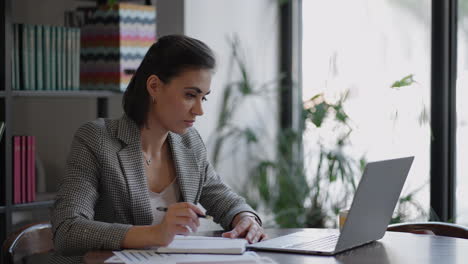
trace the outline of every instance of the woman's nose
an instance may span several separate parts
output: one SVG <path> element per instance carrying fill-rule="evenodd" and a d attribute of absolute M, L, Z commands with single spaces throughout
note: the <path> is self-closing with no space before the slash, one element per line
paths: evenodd
<path fill-rule="evenodd" d="M 192 113 L 198 116 L 200 116 L 204 114 L 203 108 L 201 100 L 197 100 L 197 101 L 192 109 Z"/>

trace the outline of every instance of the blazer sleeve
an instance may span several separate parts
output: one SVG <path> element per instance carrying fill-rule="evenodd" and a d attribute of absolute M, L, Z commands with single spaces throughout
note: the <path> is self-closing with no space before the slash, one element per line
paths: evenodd
<path fill-rule="evenodd" d="M 94 221 L 94 208 L 99 196 L 99 163 L 95 155 L 101 150 L 102 133 L 95 124 L 89 123 L 79 129 L 75 135 L 72 144 L 66 167 L 66 172 L 59 189 L 51 216 L 54 245 L 56 251 L 64 255 L 81 255 L 90 250 L 103 249 L 115 250 L 120 248 L 121 243 L 131 225 Z"/>
<path fill-rule="evenodd" d="M 196 132 L 203 146 L 201 155 L 202 169 L 205 175 L 201 193 L 200 200 L 201 205 L 207 210 L 206 214 L 213 216 L 215 222 L 219 222 L 225 230 L 229 230 L 232 228 L 231 224 L 234 217 L 241 212 L 250 212 L 257 216 L 257 218 L 260 222 L 260 218 L 255 211 L 246 203 L 245 199 L 237 194 L 221 180 L 220 176 L 216 173 L 214 168 L 208 160 L 206 153 L 206 149 L 200 136 Z"/>

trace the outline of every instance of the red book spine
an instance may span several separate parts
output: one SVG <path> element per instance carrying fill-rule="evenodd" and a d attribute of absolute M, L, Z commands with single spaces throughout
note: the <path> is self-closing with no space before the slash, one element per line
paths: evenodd
<path fill-rule="evenodd" d="M 32 202 L 32 136 L 26 136 L 27 142 L 27 163 L 26 192 L 27 202 Z"/>
<path fill-rule="evenodd" d="M 13 139 L 14 156 L 13 158 L 14 168 L 13 189 L 13 204 L 17 204 L 21 203 L 20 189 L 21 183 L 20 178 L 21 180 L 21 140 L 19 136 L 14 136 Z"/>
<path fill-rule="evenodd" d="M 31 181 L 31 202 L 37 201 L 36 200 L 36 173 L 35 166 L 36 148 L 36 138 L 35 136 L 31 136 L 31 145 L 32 151 L 31 166 L 32 170 Z"/>
<path fill-rule="evenodd" d="M 21 203 L 25 203 L 26 201 L 26 188 L 27 168 L 27 146 L 26 136 L 21 136 L 21 186 L 20 190 L 21 198 Z"/>

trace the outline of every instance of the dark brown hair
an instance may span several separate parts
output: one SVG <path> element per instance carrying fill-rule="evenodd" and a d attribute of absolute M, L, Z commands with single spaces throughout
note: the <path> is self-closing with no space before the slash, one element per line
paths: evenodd
<path fill-rule="evenodd" d="M 205 44 L 199 40 L 182 35 L 168 35 L 161 38 L 150 47 L 132 78 L 123 96 L 122 103 L 125 114 L 131 119 L 140 127 L 145 124 L 149 110 L 151 99 L 146 88 L 146 83 L 149 76 L 154 74 L 162 81 L 166 83 L 170 82 L 172 78 L 176 77 L 184 71 L 191 68 L 200 69 L 208 69 L 213 70 L 216 66 L 216 61 L 212 50 Z"/>

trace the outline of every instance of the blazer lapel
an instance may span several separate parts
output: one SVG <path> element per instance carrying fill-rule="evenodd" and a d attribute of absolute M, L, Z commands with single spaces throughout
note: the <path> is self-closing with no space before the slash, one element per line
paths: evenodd
<path fill-rule="evenodd" d="M 148 225 L 152 223 L 153 217 L 150 205 L 147 181 L 145 173 L 140 140 L 140 133 L 136 124 L 127 117 L 125 115 L 120 121 L 117 137 L 123 141 L 126 145 L 118 153 L 121 169 L 126 179 L 129 191 L 131 208 L 134 222 L 135 225 Z"/>
<path fill-rule="evenodd" d="M 172 153 L 176 171 L 178 183 L 180 187 L 183 198 L 183 201 L 188 202 L 194 203 L 198 200 L 197 197 L 201 182 L 199 169 L 197 159 L 192 149 L 186 146 L 179 135 L 169 132 L 168 138 Z"/>

